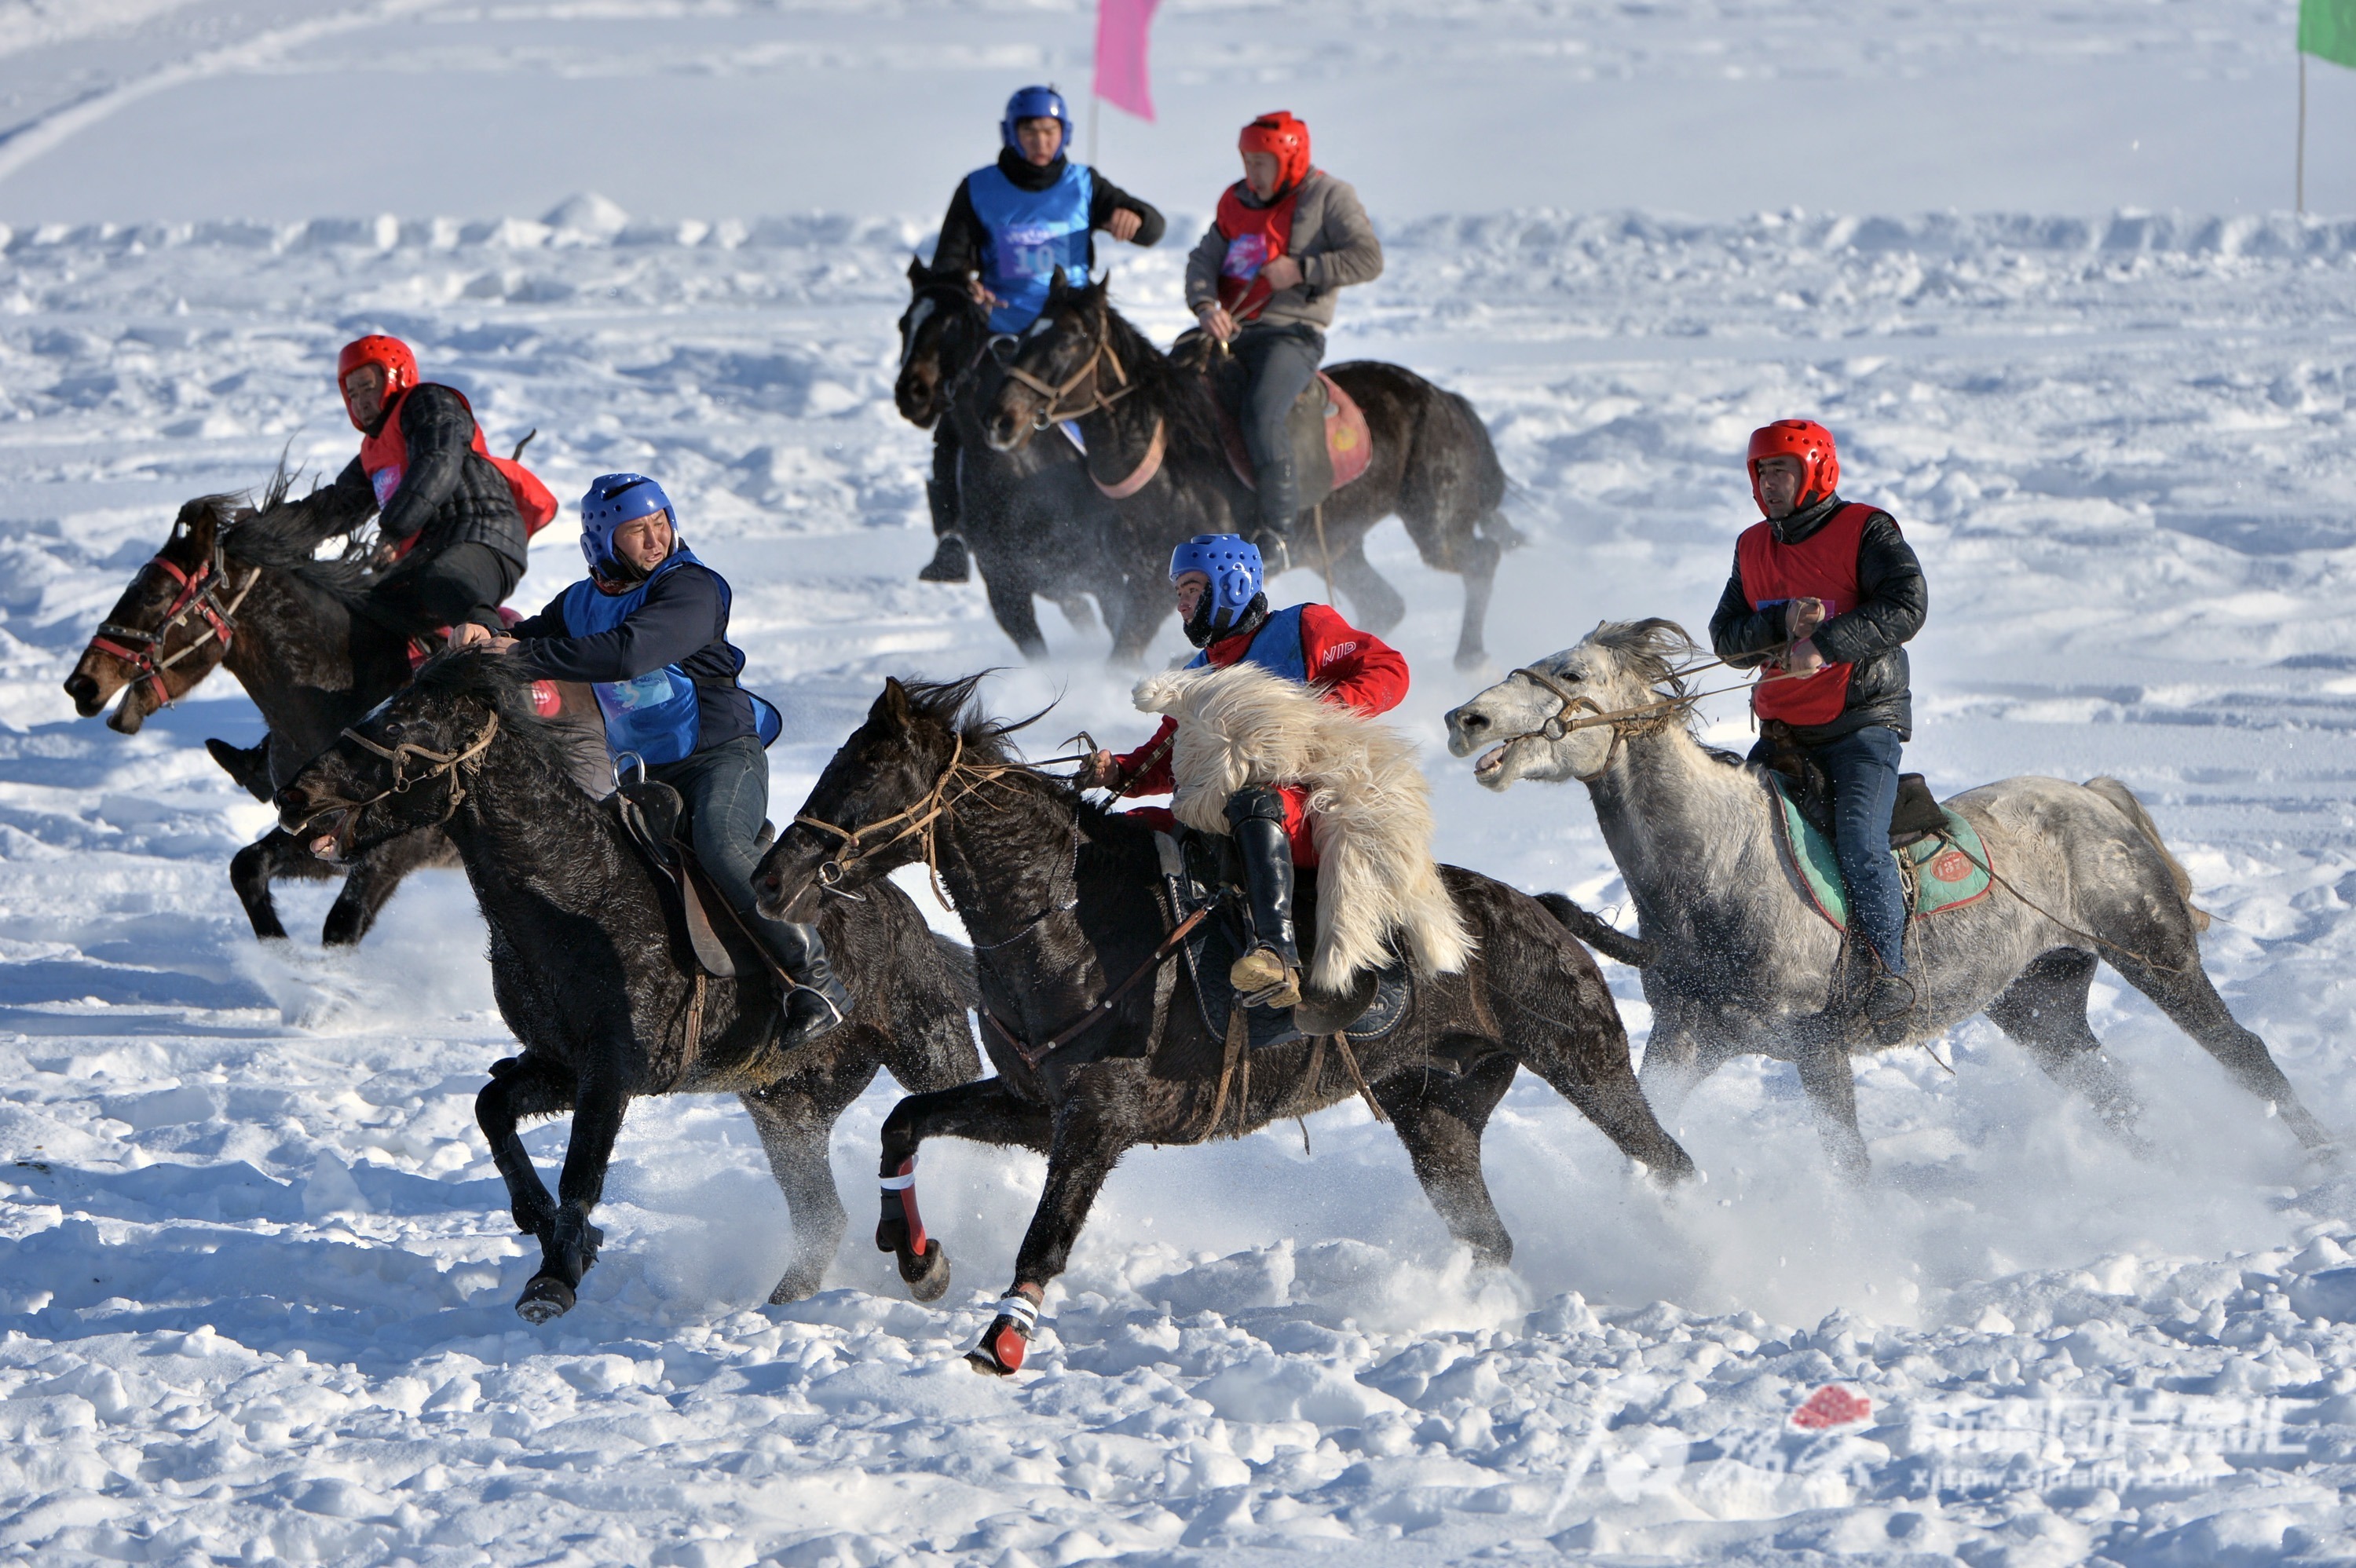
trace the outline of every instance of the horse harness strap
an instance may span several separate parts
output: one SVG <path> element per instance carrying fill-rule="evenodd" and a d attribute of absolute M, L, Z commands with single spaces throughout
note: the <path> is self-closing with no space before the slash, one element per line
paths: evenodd
<path fill-rule="evenodd" d="M 169 575 L 181 585 L 158 629 L 153 633 L 109 622 L 100 626 L 88 645 L 133 667 L 133 684 L 152 683 L 158 706 L 169 706 L 173 699 L 162 674 L 215 639 L 228 648 L 236 628 L 236 614 L 262 573 L 257 564 L 224 603 L 220 596 L 229 576 L 224 556 L 217 541 L 210 558 L 190 572 L 159 553 L 147 563 Z M 172 654 L 159 659 L 157 655 L 171 634 L 192 616 L 200 616 L 211 629 Z"/>
<path fill-rule="evenodd" d="M 1089 471 L 1090 481 L 1103 496 L 1115 501 L 1127 499 L 1143 489 L 1161 471 L 1167 451 L 1167 422 L 1157 415 L 1148 448 L 1135 469 L 1125 478 L 1115 484 L 1108 485 L 1096 476 L 1093 470 Z"/>
<path fill-rule="evenodd" d="M 1504 738 L 1505 746 L 1533 738 L 1558 741 L 1575 731 L 1603 726 L 1612 727 L 1614 752 L 1631 730 L 1661 721 L 1675 713 L 1687 710 L 1703 699 L 1772 681 L 1804 677 L 1786 672 L 1762 674 L 1757 680 L 1703 691 L 1677 694 L 1651 702 L 1616 709 L 1603 709 L 1593 699 L 1569 690 L 1552 676 L 1534 667 L 1519 667 L 1511 673 L 1527 678 L 1557 698 L 1559 704 L 1557 712 L 1537 727 Z M 1725 659 L 1716 658 L 1673 672 L 1678 677 L 1728 665 Z M 1586 711 L 1578 718 L 1569 717 L 1581 709 Z"/>
<path fill-rule="evenodd" d="M 1100 321 L 1095 345 L 1082 365 L 1062 383 L 1054 386 L 1015 364 L 1004 367 L 1005 376 L 1045 399 L 1045 407 L 1033 418 L 1033 428 L 1043 430 L 1066 420 L 1075 420 L 1108 409 L 1138 389 L 1126 374 L 1108 341 L 1108 328 Z M 1108 366 L 1119 388 L 1109 394 L 1094 389 L 1087 404 L 1066 409 L 1061 400 L 1082 386 L 1092 382 L 1099 361 Z"/>
<path fill-rule="evenodd" d="M 467 794 L 460 773 L 466 764 L 481 755 L 492 743 L 500 727 L 497 712 L 488 715 L 484 730 L 467 746 L 452 752 L 438 752 L 405 741 L 389 748 L 347 726 L 340 737 L 393 764 L 393 783 L 375 795 L 357 801 L 338 797 L 316 802 L 312 816 L 327 809 L 348 808 L 356 811 L 441 776 L 451 780 L 451 799 L 440 821 L 447 823 Z M 406 773 L 407 760 L 419 757 L 431 765 L 412 778 Z"/>
<path fill-rule="evenodd" d="M 1208 916 L 1211 907 L 1205 904 L 1185 916 L 1135 970 L 1076 1019 L 1038 1046 L 1028 1045 L 986 1008 L 979 1009 L 982 1019 L 991 1025 L 1026 1064 L 1035 1071 L 1049 1055 L 1100 1020 L 1150 973 L 1159 970 L 1175 955 L 1188 935 Z"/>

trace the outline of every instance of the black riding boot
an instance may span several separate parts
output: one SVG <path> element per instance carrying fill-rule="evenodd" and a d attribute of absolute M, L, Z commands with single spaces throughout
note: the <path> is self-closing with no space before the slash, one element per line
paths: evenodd
<path fill-rule="evenodd" d="M 830 965 L 824 943 L 815 924 L 769 920 L 755 914 L 747 921 L 792 983 L 785 997 L 786 1018 L 781 1044 L 788 1050 L 826 1033 L 842 1022 L 853 1005 Z"/>
<path fill-rule="evenodd" d="M 209 756 L 241 787 L 264 803 L 273 800 L 275 792 L 269 768 L 269 740 L 266 735 L 260 744 L 248 748 L 240 748 L 220 739 L 209 739 L 205 745 Z"/>
<path fill-rule="evenodd" d="M 1845 940 L 1826 1008 L 1814 1019 L 1815 1031 L 1845 1044 L 1854 1039 L 1860 1028 L 1882 1047 L 1901 1043 L 1921 998 L 1909 976 L 1893 974 L 1885 966 L 1870 943 L 1853 933 Z"/>
<path fill-rule="evenodd" d="M 961 523 L 957 488 L 953 483 L 932 478 L 925 483 L 937 543 L 936 556 L 918 574 L 921 581 L 939 582 L 963 582 L 969 581 L 970 570 L 967 545 L 958 530 Z"/>
<path fill-rule="evenodd" d="M 1290 1008 L 1300 1002 L 1300 964 L 1293 923 L 1295 879 L 1281 795 L 1272 788 L 1258 787 L 1237 792 L 1227 803 L 1226 815 L 1244 863 L 1253 932 L 1253 948 L 1231 965 L 1230 981 L 1244 1005 Z"/>

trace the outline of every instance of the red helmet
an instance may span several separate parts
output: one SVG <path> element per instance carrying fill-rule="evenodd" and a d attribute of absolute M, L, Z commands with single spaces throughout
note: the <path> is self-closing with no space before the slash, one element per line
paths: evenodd
<path fill-rule="evenodd" d="M 1238 145 L 1241 153 L 1266 153 L 1277 157 L 1280 168 L 1279 191 L 1296 186 L 1308 174 L 1311 165 L 1311 144 L 1309 128 L 1288 111 L 1280 110 L 1260 115 L 1241 131 Z"/>
<path fill-rule="evenodd" d="M 1759 488 L 1759 462 L 1766 457 L 1787 456 L 1798 459 L 1802 469 L 1802 485 L 1793 509 L 1801 510 L 1836 493 L 1839 475 L 1839 465 L 1834 437 L 1826 428 L 1812 421 L 1792 419 L 1777 421 L 1752 432 L 1746 459 L 1753 495 L 1764 516 L 1766 508 Z"/>
<path fill-rule="evenodd" d="M 402 340 L 384 335 L 367 335 L 347 345 L 339 354 L 337 373 L 337 386 L 339 395 L 345 395 L 345 379 L 357 368 L 373 364 L 381 369 L 386 379 L 384 404 L 388 407 L 400 393 L 416 385 L 419 379 L 415 357 L 410 347 Z M 347 411 L 356 428 L 367 429 L 356 416 L 352 416 L 347 395 Z"/>

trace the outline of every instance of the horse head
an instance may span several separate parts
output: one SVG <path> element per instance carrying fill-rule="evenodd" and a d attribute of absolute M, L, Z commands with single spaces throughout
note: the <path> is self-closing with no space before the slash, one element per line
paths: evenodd
<path fill-rule="evenodd" d="M 890 677 L 862 725 L 837 749 L 791 823 L 780 834 L 753 877 L 759 910 L 771 919 L 814 920 L 821 891 L 833 887 L 847 891 L 926 857 L 951 777 L 964 761 L 995 760 L 997 727 L 969 725 L 965 711 L 981 675 L 949 683 L 905 683 Z"/>
<path fill-rule="evenodd" d="M 229 649 L 239 588 L 230 584 L 220 540 L 227 525 L 251 514 L 236 496 L 207 496 L 183 506 L 164 545 L 138 571 L 92 637 L 64 686 L 81 718 L 96 716 L 120 691 L 123 700 L 108 720 L 110 727 L 123 734 L 137 733 L 148 714 L 183 696 L 220 665 Z"/>
<path fill-rule="evenodd" d="M 920 261 L 912 259 L 908 271 L 913 300 L 897 322 L 901 346 L 900 368 L 894 387 L 895 404 L 903 418 L 920 428 L 930 428 L 948 410 L 948 389 L 979 350 L 987 334 L 987 321 L 980 306 L 971 299 L 962 281 L 953 275 L 935 273 Z"/>
<path fill-rule="evenodd" d="M 502 731 L 522 737 L 547 730 L 532 705 L 531 678 L 498 654 L 479 649 L 445 653 L 422 667 L 414 680 L 343 731 L 337 743 L 305 766 L 274 797 L 282 827 L 324 861 L 342 864 L 402 834 L 448 822 L 465 798 L 488 749 Z"/>
<path fill-rule="evenodd" d="M 1685 696 L 1677 667 L 1698 650 L 1682 627 L 1663 618 L 1601 623 L 1580 644 L 1525 666 L 1445 715 L 1451 753 L 1463 758 L 1484 747 L 1473 764 L 1475 780 L 1499 793 L 1524 778 L 1542 782 L 1592 781 L 1603 773 L 1623 736 L 1634 728 L 1676 720 L 1679 709 L 1672 704 Z"/>
<path fill-rule="evenodd" d="M 1108 288 L 1101 281 L 1075 288 L 1059 270 L 1051 281 L 1047 302 L 1036 319 L 1022 333 L 985 423 L 986 438 L 993 451 L 1021 451 L 1034 432 L 1063 418 L 1075 418 L 1102 403 L 1097 382 L 1106 355 L 1110 309 Z"/>

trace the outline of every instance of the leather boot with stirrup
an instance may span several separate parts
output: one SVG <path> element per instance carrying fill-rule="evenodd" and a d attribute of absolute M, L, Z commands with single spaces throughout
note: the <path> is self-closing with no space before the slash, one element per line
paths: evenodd
<path fill-rule="evenodd" d="M 918 572 L 919 581 L 946 583 L 961 583 L 969 581 L 970 568 L 968 547 L 960 532 L 959 498 L 953 488 L 927 479 L 926 486 L 932 523 L 937 542 L 935 557 Z"/>
<path fill-rule="evenodd" d="M 779 1044 L 789 1050 L 815 1040 L 843 1023 L 854 1005 L 833 971 L 816 925 L 762 919 L 757 922 L 763 936 L 788 980 L 784 999 L 784 1026 Z"/>
<path fill-rule="evenodd" d="M 1879 1045 L 1900 1044 L 1921 998 L 1910 977 L 1889 971 L 1869 941 L 1853 935 L 1846 941 L 1835 973 L 1832 994 L 1821 1018 L 1837 1039 L 1847 1040 L 1856 1025 L 1862 1025 Z"/>
<path fill-rule="evenodd" d="M 1254 945 L 1230 966 L 1229 980 L 1243 1006 L 1290 1009 L 1301 1000 L 1300 965 L 1293 923 L 1294 874 L 1290 845 L 1282 822 L 1263 816 L 1239 814 L 1236 803 L 1229 806 L 1231 827 L 1244 861 Z M 1237 802 L 1259 793 L 1273 796 L 1274 792 L 1239 792 Z"/>

